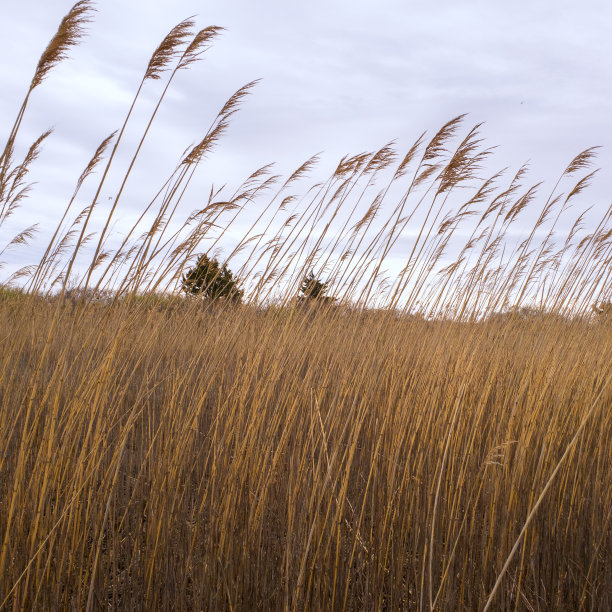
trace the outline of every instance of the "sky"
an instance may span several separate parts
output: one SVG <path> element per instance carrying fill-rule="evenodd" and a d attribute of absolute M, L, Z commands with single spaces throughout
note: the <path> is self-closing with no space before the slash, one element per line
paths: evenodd
<path fill-rule="evenodd" d="M 394 138 L 399 151 L 406 151 L 423 130 L 432 133 L 457 114 L 468 113 L 466 125 L 484 122 L 481 132 L 488 145 L 498 146 L 490 163 L 492 171 L 529 162 L 532 180 L 552 185 L 575 154 L 590 146 L 601 145 L 598 164 L 602 169 L 588 192 L 589 203 L 602 212 L 612 200 L 612 36 L 612 4 L 608 0 L 495 2 L 478 0 L 423 2 L 392 0 L 293 3 L 282 1 L 100 0 L 87 37 L 35 92 L 23 124 L 17 149 L 24 150 L 45 128 L 54 128 L 31 176 L 37 183 L 13 223 L 40 222 L 42 230 L 38 245 L 63 210 L 81 170 L 101 140 L 120 125 L 151 54 L 168 30 L 183 18 L 194 15 L 198 26 L 217 25 L 226 28 L 201 62 L 175 80 L 134 173 L 130 195 L 117 223 L 127 223 L 173 168 L 182 151 L 201 137 L 225 100 L 242 84 L 261 78 L 202 172 L 207 181 L 237 185 L 255 168 L 274 161 L 279 172 L 289 173 L 313 154 L 322 152 L 322 172 L 335 166 L 341 155 L 377 149 Z M 4 143 L 42 51 L 73 2 L 69 0 L 0 0 L 0 145 Z M 143 118 L 155 101 L 157 88 L 146 88 L 141 111 Z M 126 149 L 137 142 L 137 130 L 126 135 Z M 10 265 L 18 264 L 24 253 L 9 255 Z"/>

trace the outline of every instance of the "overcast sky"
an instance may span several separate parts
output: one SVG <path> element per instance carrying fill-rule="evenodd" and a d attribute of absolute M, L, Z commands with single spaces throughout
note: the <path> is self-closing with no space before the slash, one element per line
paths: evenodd
<path fill-rule="evenodd" d="M 612 35 L 612 3 L 607 0 L 494 2 L 490 0 L 414 2 L 396 0 L 324 2 L 173 0 L 101 0 L 88 36 L 36 91 L 24 121 L 19 146 L 25 147 L 51 125 L 55 131 L 39 159 L 33 177 L 38 182 L 21 214 L 48 227 L 61 214 L 78 175 L 100 141 L 120 125 L 153 50 L 171 27 L 186 16 L 197 15 L 197 26 L 216 25 L 227 28 L 202 61 L 176 80 L 151 135 L 150 143 L 135 171 L 133 192 L 126 206 L 152 195 L 187 146 L 200 138 L 227 97 L 247 81 L 262 79 L 232 124 L 230 131 L 202 172 L 216 183 L 238 184 L 251 170 L 274 160 L 287 173 L 312 154 L 323 151 L 323 166 L 332 167 L 343 154 L 376 149 L 393 138 L 404 152 L 424 129 L 434 133 L 444 122 L 461 113 L 469 113 L 468 123 L 485 122 L 482 132 L 488 144 L 498 146 L 490 166 L 495 170 L 531 161 L 531 180 L 553 182 L 574 155 L 589 146 L 602 145 L 598 163 L 603 168 L 589 192 L 589 201 L 602 211 L 612 199 Z M 4 143 L 39 57 L 73 0 L 0 0 L 0 143 Z M 154 102 L 157 91 L 153 86 L 145 91 L 145 101 Z"/>

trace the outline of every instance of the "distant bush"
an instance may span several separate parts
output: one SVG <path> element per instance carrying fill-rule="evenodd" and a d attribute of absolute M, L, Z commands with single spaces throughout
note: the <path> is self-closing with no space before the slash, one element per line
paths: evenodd
<path fill-rule="evenodd" d="M 182 288 L 185 293 L 206 298 L 210 300 L 224 299 L 238 304 L 242 301 L 243 291 L 238 288 L 237 282 L 234 278 L 232 272 L 228 269 L 226 265 L 220 266 L 219 262 L 215 259 L 211 259 L 205 254 L 199 256 L 194 267 L 189 270 L 182 278 Z"/>
<path fill-rule="evenodd" d="M 329 285 L 314 276 L 314 272 L 311 272 L 303 278 L 300 290 L 301 295 L 298 296 L 298 301 L 302 303 L 307 303 L 328 304 L 334 302 L 335 298 L 325 295 Z"/>

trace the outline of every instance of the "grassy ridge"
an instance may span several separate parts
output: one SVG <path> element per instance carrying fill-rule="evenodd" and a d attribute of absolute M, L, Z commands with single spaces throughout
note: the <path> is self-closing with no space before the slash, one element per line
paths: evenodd
<path fill-rule="evenodd" d="M 199 143 L 187 152 L 134 226 L 118 238 L 111 233 L 123 193 L 157 110 L 152 115 L 106 209 L 98 202 L 141 89 L 161 82 L 160 105 L 177 71 L 191 68 L 221 29 L 212 26 L 198 31 L 189 19 L 176 25 L 153 53 L 122 126 L 103 142 L 85 167 L 39 261 L 12 276 L 24 287 L 0 289 L 0 609 L 274 609 L 609 610 L 612 606 L 611 556 L 612 510 L 612 338 L 610 310 L 612 271 L 612 206 L 597 219 L 573 209 L 592 177 L 593 148 L 572 159 L 549 194 L 522 185 L 526 172 L 480 177 L 491 150 L 483 147 L 476 125 L 457 143 L 462 117 L 454 118 L 429 139 L 422 135 L 402 157 L 390 146 L 342 159 L 331 176 L 300 195 L 294 190 L 317 162 L 313 157 L 284 180 L 261 167 L 230 195 L 211 190 L 207 203 L 181 220 L 182 200 L 200 163 L 211 152 L 252 83 L 232 95 Z M 83 0 L 72 9 L 43 53 L 0 158 L 0 230 L 25 202 L 28 173 L 49 133 L 45 133 L 15 162 L 19 132 L 32 94 L 81 37 L 93 5 Z M 245 293 L 245 304 L 208 303 L 175 295 L 183 272 L 201 249 L 213 254 L 223 246 Z M 335 301 L 294 300 L 303 277 L 313 269 L 321 271 Z M 30 244 L 37 228 L 29 227 L 2 243 L 1 253 Z M 79 190 L 94 180 L 94 198 L 83 203 Z M 386 268 L 399 259 L 402 265 L 395 275 Z"/>

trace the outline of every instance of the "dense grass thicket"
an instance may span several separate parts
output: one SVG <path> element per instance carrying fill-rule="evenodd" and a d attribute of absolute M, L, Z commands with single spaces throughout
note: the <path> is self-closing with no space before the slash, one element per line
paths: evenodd
<path fill-rule="evenodd" d="M 89 599 L 94 608 L 161 609 L 470 609 L 481 609 L 531 511 L 584 419 L 590 415 L 534 515 L 501 584 L 493 609 L 604 610 L 610 605 L 612 446 L 610 327 L 552 317 L 511 317 L 477 323 L 398 318 L 384 312 L 268 310 L 240 307 L 214 309 L 88 306 L 81 313 L 46 302 L 5 300 L 0 305 L 0 330 L 3 338 L 0 430 L 2 441 L 0 495 L 4 535 L 0 584 L 5 602 L 22 609 L 84 609 Z"/>
<path fill-rule="evenodd" d="M 12 276 L 0 291 L 0 609 L 355 610 L 612 610 L 612 206 L 597 217 L 579 204 L 592 177 L 593 148 L 576 155 L 550 193 L 542 195 L 540 185 L 524 187 L 525 170 L 481 178 L 490 156 L 474 127 L 461 137 L 462 116 L 452 120 L 431 137 L 420 136 L 403 156 L 392 146 L 344 158 L 327 180 L 298 191 L 317 160 L 310 159 L 284 180 L 266 166 L 253 173 L 232 195 L 211 190 L 200 210 L 182 213 L 193 175 L 225 131 L 252 83 L 232 95 L 199 143 L 185 154 L 134 225 L 119 237 L 111 232 L 130 173 L 159 107 L 155 109 L 107 207 L 98 203 L 142 88 L 160 84 L 160 105 L 176 73 L 193 66 L 221 29 L 211 26 L 197 32 L 189 19 L 176 26 L 153 53 L 124 124 L 93 153 L 38 258 Z M 15 161 L 30 96 L 81 37 L 93 6 L 85 0 L 74 5 L 43 54 L 0 156 L 0 255 L 19 247 L 26 260 L 36 227 L 5 239 L 7 220 L 27 207 L 28 173 L 48 132 Z M 231 299 L 181 294 L 181 285 L 207 276 L 213 268 L 232 280 Z M 205 261 L 207 274 L 188 276 L 195 262 Z M 94 196 L 81 198 L 85 183 Z"/>

